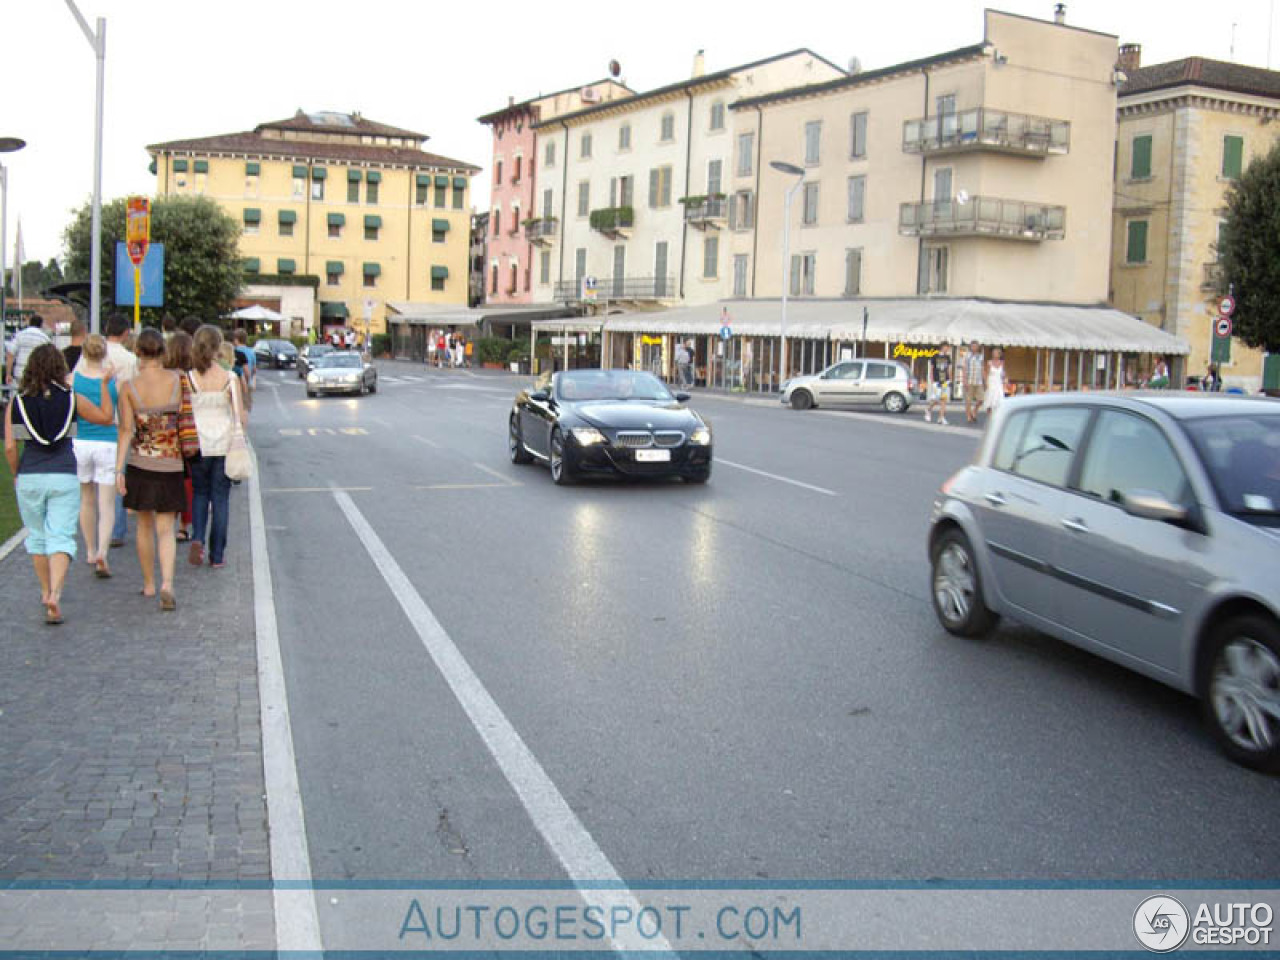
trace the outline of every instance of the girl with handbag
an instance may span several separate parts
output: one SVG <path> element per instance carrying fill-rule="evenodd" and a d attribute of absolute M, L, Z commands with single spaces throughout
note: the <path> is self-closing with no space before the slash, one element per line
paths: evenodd
<path fill-rule="evenodd" d="M 230 479 L 226 470 L 226 460 L 236 433 L 238 414 L 243 405 L 239 402 L 240 379 L 224 370 L 216 361 L 222 345 L 221 331 L 216 327 L 204 324 L 197 331 L 194 340 L 192 369 L 188 375 L 192 393 L 192 404 L 200 449 L 199 456 L 190 462 L 193 485 L 193 533 L 188 557 L 190 564 L 198 566 L 204 562 L 206 541 L 210 565 L 215 568 L 223 567 L 229 524 Z"/>

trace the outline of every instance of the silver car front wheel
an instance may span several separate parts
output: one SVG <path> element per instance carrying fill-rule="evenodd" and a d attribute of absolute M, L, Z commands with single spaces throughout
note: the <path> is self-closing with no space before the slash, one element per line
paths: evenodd
<path fill-rule="evenodd" d="M 1206 719 L 1225 752 L 1240 763 L 1263 770 L 1280 771 L 1280 627 L 1262 616 L 1246 616 L 1228 621 L 1215 635 L 1205 706 Z"/>
<path fill-rule="evenodd" d="M 947 631 L 956 635 L 972 637 L 987 633 L 994 625 L 997 618 L 986 606 L 983 598 L 981 577 L 969 540 L 962 531 L 954 527 L 943 532 L 935 542 L 932 560 L 931 595 L 936 616 Z"/>

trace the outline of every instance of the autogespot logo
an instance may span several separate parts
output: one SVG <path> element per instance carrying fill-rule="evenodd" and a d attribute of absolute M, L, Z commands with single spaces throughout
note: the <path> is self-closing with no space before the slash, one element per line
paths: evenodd
<path fill-rule="evenodd" d="M 1150 951 L 1163 953 L 1175 950 L 1185 942 L 1189 932 L 1190 918 L 1186 909 L 1177 899 L 1164 895 L 1156 895 L 1144 900 L 1136 910 L 1133 921 L 1134 932 L 1141 944 Z"/>

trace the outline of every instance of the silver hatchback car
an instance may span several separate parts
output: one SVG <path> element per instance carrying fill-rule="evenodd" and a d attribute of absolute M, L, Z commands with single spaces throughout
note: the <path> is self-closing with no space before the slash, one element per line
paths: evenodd
<path fill-rule="evenodd" d="M 1144 394 L 1058 394 L 1012 399 L 999 407 L 974 462 L 947 481 L 934 507 L 928 542 L 933 606 L 942 625 L 954 635 L 977 636 L 989 631 L 1003 614 L 1200 698 L 1206 722 L 1225 753 L 1243 765 L 1280 772 L 1280 401 L 1197 394 Z"/>
<path fill-rule="evenodd" d="M 909 370 L 902 364 L 892 360 L 845 360 L 834 364 L 817 374 L 792 378 L 784 383 L 780 399 L 783 404 L 801 411 L 816 406 L 853 405 L 883 405 L 886 410 L 893 413 L 905 412 L 910 406 L 916 384 Z"/>

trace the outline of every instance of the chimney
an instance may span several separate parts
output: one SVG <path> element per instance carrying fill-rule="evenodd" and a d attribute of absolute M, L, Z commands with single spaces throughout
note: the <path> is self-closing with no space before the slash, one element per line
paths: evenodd
<path fill-rule="evenodd" d="M 508 101 L 508 106 L 509 108 L 514 106 L 514 95 L 509 95 Z"/>
<path fill-rule="evenodd" d="M 1055 24 L 1061 25 L 1065 24 L 1066 4 L 1062 2 L 1057 2 L 1054 7 L 1054 20 Z"/>
<path fill-rule="evenodd" d="M 1137 43 L 1126 43 L 1119 46 L 1119 56 L 1116 68 L 1130 76 L 1141 67 L 1141 45 Z"/>
<path fill-rule="evenodd" d="M 699 49 L 696 54 L 694 60 L 692 74 L 693 78 L 701 77 L 705 75 L 705 64 L 704 49 Z"/>

